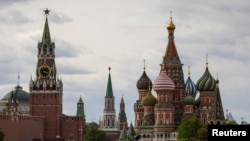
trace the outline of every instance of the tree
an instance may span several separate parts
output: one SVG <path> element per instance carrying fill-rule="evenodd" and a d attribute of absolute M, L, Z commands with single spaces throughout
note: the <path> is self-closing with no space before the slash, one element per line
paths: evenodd
<path fill-rule="evenodd" d="M 4 141 L 4 135 L 5 137 L 4 133 L 0 127 L 0 141 Z"/>
<path fill-rule="evenodd" d="M 207 141 L 208 135 L 207 131 L 208 133 L 208 125 L 207 124 L 203 124 L 200 128 L 199 130 L 198 128 L 197 134 L 198 138 L 202 141 Z"/>
<path fill-rule="evenodd" d="M 105 132 L 99 129 L 99 125 L 95 122 L 90 122 L 92 123 L 89 123 L 87 128 L 86 133 L 84 136 L 84 140 L 87 141 L 105 141 Z"/>
<path fill-rule="evenodd" d="M 198 139 L 197 131 L 202 127 L 202 123 L 200 121 L 197 117 L 193 117 L 193 118 L 182 119 L 181 123 L 177 131 L 178 133 L 177 140 L 180 141 L 193 141 L 197 139 Z"/>

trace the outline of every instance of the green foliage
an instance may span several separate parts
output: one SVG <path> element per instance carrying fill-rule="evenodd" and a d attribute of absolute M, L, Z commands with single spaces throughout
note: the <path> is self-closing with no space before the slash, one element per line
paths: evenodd
<path fill-rule="evenodd" d="M 228 122 L 227 120 L 226 125 L 236 125 L 237 123 L 233 120 L 229 121 Z"/>
<path fill-rule="evenodd" d="M 5 137 L 4 133 L 0 127 L 0 141 L 4 141 L 4 135 Z"/>
<path fill-rule="evenodd" d="M 92 123 L 89 123 L 87 128 L 86 133 L 84 136 L 84 140 L 87 141 L 105 141 L 105 132 L 99 129 L 99 125 L 95 122 L 90 122 Z"/>
<path fill-rule="evenodd" d="M 180 141 L 194 141 L 198 139 L 198 134 L 197 134 L 199 129 L 202 127 L 202 122 L 200 122 L 200 121 L 197 117 L 193 117 L 193 118 L 186 119 L 182 119 L 181 123 L 177 131 L 178 133 L 177 140 Z"/>
<path fill-rule="evenodd" d="M 198 139 L 200 139 L 202 141 L 207 141 L 208 135 L 207 136 L 208 129 L 208 125 L 207 124 L 203 124 L 200 128 L 201 129 L 198 129 L 197 133 Z"/>

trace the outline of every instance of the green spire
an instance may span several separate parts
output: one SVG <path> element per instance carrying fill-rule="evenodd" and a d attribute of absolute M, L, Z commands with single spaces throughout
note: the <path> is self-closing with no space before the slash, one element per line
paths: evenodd
<path fill-rule="evenodd" d="M 128 130 L 128 138 L 129 140 L 133 140 L 135 135 L 135 131 L 133 126 L 131 121 L 130 126 Z"/>
<path fill-rule="evenodd" d="M 119 139 L 119 140 L 123 141 L 122 140 L 126 141 L 127 139 L 127 133 L 125 129 L 126 128 L 123 128 L 120 134 Z"/>
<path fill-rule="evenodd" d="M 84 109 L 83 105 L 84 105 L 82 98 L 80 97 L 77 104 L 77 111 L 76 116 L 83 117 L 85 117 Z"/>
<path fill-rule="evenodd" d="M 120 123 L 126 124 L 127 127 L 127 119 L 125 111 L 125 105 L 124 101 L 123 96 L 122 96 L 120 104 L 120 108 L 119 117 L 118 118 Z"/>
<path fill-rule="evenodd" d="M 124 104 L 124 100 L 122 95 L 121 102 L 119 103 Z"/>
<path fill-rule="evenodd" d="M 46 9 L 45 11 L 44 9 L 44 12 L 46 16 L 46 18 L 43 32 L 42 41 L 44 43 L 50 43 L 51 41 L 50 33 L 49 28 L 47 16 L 49 15 L 50 10 Z"/>
<path fill-rule="evenodd" d="M 106 97 L 113 97 L 113 94 L 112 85 L 110 72 L 111 68 L 109 66 L 108 70 L 109 68 L 109 72 L 108 81 L 106 93 Z"/>

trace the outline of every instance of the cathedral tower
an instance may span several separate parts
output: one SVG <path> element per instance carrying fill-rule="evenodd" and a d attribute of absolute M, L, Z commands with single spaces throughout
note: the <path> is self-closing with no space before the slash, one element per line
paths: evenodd
<path fill-rule="evenodd" d="M 208 60 L 206 60 L 206 67 L 205 71 L 201 77 L 197 82 L 196 84 L 197 88 L 200 93 L 200 100 L 199 109 L 200 115 L 199 115 L 202 122 L 206 123 L 208 120 L 209 116 L 209 112 L 212 104 L 214 100 L 215 94 L 214 92 L 216 87 L 216 81 L 210 73 L 209 69 L 208 68 Z"/>
<path fill-rule="evenodd" d="M 154 131 L 157 133 L 164 133 L 171 132 L 174 130 L 175 126 L 175 108 L 173 102 L 173 92 L 175 88 L 175 85 L 171 78 L 167 75 L 166 70 L 165 64 L 162 64 L 161 66 L 161 70 L 159 75 L 156 79 L 153 84 L 153 88 L 154 90 L 157 94 L 157 105 L 156 103 L 154 107 L 155 115 L 155 120 Z"/>
<path fill-rule="evenodd" d="M 105 99 L 104 108 L 103 119 L 102 128 L 115 128 L 116 119 L 115 110 L 115 97 L 113 96 L 113 92 L 111 79 L 111 75 L 110 73 L 111 69 L 109 66 L 108 70 L 109 68 L 109 73 L 107 86 Z"/>
<path fill-rule="evenodd" d="M 85 117 L 84 108 L 84 104 L 82 98 L 83 97 L 80 97 L 77 103 L 77 109 L 76 116 L 83 117 Z"/>
<path fill-rule="evenodd" d="M 118 119 L 119 121 L 120 126 L 120 130 L 125 129 L 129 128 L 128 127 L 127 123 L 127 119 L 125 109 L 125 105 L 124 101 L 123 96 L 122 96 L 120 104 L 120 110 Z"/>
<path fill-rule="evenodd" d="M 138 99 L 134 105 L 135 121 L 135 127 L 140 126 L 142 123 L 142 119 L 144 116 L 144 108 L 142 104 L 142 98 L 146 96 L 149 90 L 151 91 L 152 87 L 152 82 L 148 76 L 147 75 L 145 65 L 145 60 L 143 60 L 144 62 L 143 72 L 136 85 L 138 90 Z"/>
<path fill-rule="evenodd" d="M 225 119 L 223 107 L 220 93 L 219 86 L 219 80 L 216 80 L 216 87 L 214 93 L 214 100 L 213 100 L 209 114 L 208 123 L 211 124 L 215 124 L 219 125 L 221 124 L 225 124 Z"/>
<path fill-rule="evenodd" d="M 175 124 L 179 124 L 181 120 L 183 112 L 183 107 L 182 100 L 184 96 L 185 91 L 184 93 L 185 88 L 183 71 L 182 67 L 183 65 L 180 60 L 174 40 L 174 34 L 175 26 L 172 20 L 172 16 L 170 17 L 170 21 L 167 25 L 167 29 L 169 34 L 168 38 L 168 42 L 164 57 L 163 58 L 163 63 L 165 64 L 166 70 L 167 75 L 172 79 L 175 84 L 175 89 L 173 92 L 173 103 L 176 108 L 175 111 Z"/>
<path fill-rule="evenodd" d="M 111 79 L 111 73 L 110 75 L 111 68 L 109 67 L 108 69 L 109 71 L 107 87 L 106 92 L 104 104 L 103 118 L 101 122 L 100 123 L 101 130 L 103 130 L 105 132 L 106 136 L 106 140 L 113 141 L 114 141 L 119 138 L 119 131 L 117 122 L 116 118 L 115 103 L 115 98 L 113 94 L 112 84 Z"/>
<path fill-rule="evenodd" d="M 48 16 L 50 11 L 47 9 L 44 11 L 46 16 L 45 23 L 43 31 L 42 41 L 38 43 L 37 49 L 38 49 L 36 70 L 34 79 L 31 78 L 29 86 L 30 86 L 30 115 L 35 116 L 41 116 L 45 117 L 45 126 L 44 133 L 40 136 L 44 136 L 48 138 L 60 138 L 61 135 L 60 130 L 61 130 L 60 117 L 62 114 L 62 106 L 63 86 L 62 81 L 58 78 L 57 73 L 55 61 L 55 43 L 51 41 L 48 20 Z"/>

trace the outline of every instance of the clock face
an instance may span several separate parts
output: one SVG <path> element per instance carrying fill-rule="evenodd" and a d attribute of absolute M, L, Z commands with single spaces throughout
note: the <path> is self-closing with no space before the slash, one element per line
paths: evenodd
<path fill-rule="evenodd" d="M 46 78 L 50 76 L 51 71 L 49 66 L 44 65 L 40 67 L 39 70 L 39 76 L 42 78 Z"/>

